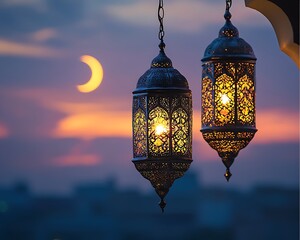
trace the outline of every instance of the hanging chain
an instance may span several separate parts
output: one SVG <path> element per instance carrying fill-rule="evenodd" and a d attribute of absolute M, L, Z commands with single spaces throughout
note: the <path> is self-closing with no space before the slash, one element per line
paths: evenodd
<path fill-rule="evenodd" d="M 232 0 L 226 0 L 226 8 L 225 12 L 224 17 L 226 20 L 226 21 L 230 21 L 232 15 L 231 14 L 229 10 L 231 8 L 232 4 Z"/>
<path fill-rule="evenodd" d="M 163 0 L 159 0 L 158 15 L 158 19 L 160 24 L 158 38 L 159 36 L 159 41 L 160 39 L 163 43 L 164 34 L 165 35 L 163 23 L 164 14 L 164 10 L 163 6 L 164 8 Z"/>
<path fill-rule="evenodd" d="M 229 10 L 231 8 L 232 4 L 232 0 L 226 0 L 226 10 Z"/>

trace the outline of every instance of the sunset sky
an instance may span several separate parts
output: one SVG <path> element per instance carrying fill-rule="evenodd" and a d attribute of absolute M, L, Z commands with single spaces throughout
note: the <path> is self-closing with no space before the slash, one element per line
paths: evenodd
<path fill-rule="evenodd" d="M 131 133 L 131 108 L 132 94 L 138 79 L 150 66 L 151 61 L 158 53 L 158 31 L 157 8 L 157 0 L 2 0 L 0 6 L 0 160 L 0 185 L 9 185 L 16 181 L 27 181 L 36 192 L 66 192 L 78 182 L 90 182 L 114 177 L 120 186 L 146 188 L 150 185 L 135 169 L 131 161 L 132 156 Z M 299 72 L 294 62 L 279 49 L 274 31 L 267 19 L 258 12 L 244 6 L 244 0 L 234 1 L 231 10 L 233 23 L 239 30 L 240 36 L 252 45 L 257 59 L 257 93 L 256 98 L 258 131 L 254 139 L 247 148 L 242 150 L 232 168 L 231 186 L 243 189 L 262 184 L 297 186 L 299 177 Z M 194 116 L 193 135 L 193 163 L 190 170 L 198 174 L 203 184 L 209 185 L 230 186 L 223 177 L 224 167 L 216 152 L 205 143 L 200 133 L 200 95 L 201 61 L 205 48 L 217 35 L 224 22 L 225 0 L 165 0 L 165 9 L 166 53 L 172 59 L 174 67 L 180 71 L 188 80 L 193 94 Z M 77 90 L 76 85 L 85 83 L 90 77 L 90 69 L 80 61 L 80 57 L 85 54 L 92 55 L 101 61 L 104 71 L 103 81 L 98 89 L 90 93 L 82 93 Z"/>

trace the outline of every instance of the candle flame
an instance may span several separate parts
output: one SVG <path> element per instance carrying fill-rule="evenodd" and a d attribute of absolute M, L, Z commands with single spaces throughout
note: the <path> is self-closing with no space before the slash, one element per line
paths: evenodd
<path fill-rule="evenodd" d="M 221 99 L 223 105 L 227 105 L 225 104 L 229 103 L 230 99 L 229 98 L 226 94 L 222 94 Z"/>
<path fill-rule="evenodd" d="M 167 128 L 161 124 L 160 124 L 156 126 L 155 129 L 155 133 L 156 135 L 160 135 L 167 132 Z"/>

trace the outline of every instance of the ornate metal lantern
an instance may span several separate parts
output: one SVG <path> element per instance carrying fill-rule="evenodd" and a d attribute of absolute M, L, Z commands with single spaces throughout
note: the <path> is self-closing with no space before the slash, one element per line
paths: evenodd
<path fill-rule="evenodd" d="M 162 21 L 163 15 L 163 2 L 160 0 L 158 13 L 160 22 L 160 30 L 159 39 L 161 39 L 159 55 L 153 59 L 150 69 L 141 76 L 133 93 L 133 110 L 132 114 L 133 132 L 133 163 L 142 176 L 150 181 L 161 200 L 159 204 L 163 212 L 166 203 L 164 199 L 175 179 L 180 178 L 188 169 L 192 161 L 192 96 L 186 78 L 177 70 L 173 68 L 171 60 L 166 55 L 164 51 L 165 45 L 163 41 L 164 34 Z"/>
<path fill-rule="evenodd" d="M 255 68 L 256 58 L 250 45 L 240 37 L 237 28 L 232 25 L 231 20 L 231 15 L 229 11 L 231 4 L 231 0 L 226 0 L 226 9 L 224 17 L 226 21 L 224 25 L 219 32 L 219 37 L 214 40 L 206 49 L 202 60 L 203 64 L 202 83 L 202 127 L 201 131 L 205 140 L 211 147 L 217 151 L 227 169 L 225 175 L 228 182 L 232 174 L 229 169 L 241 149 L 245 148 L 254 136 L 257 130 L 255 126 Z"/>

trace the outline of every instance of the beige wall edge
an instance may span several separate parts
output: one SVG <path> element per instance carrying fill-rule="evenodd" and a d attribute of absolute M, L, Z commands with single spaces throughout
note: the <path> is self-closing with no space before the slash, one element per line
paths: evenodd
<path fill-rule="evenodd" d="M 293 39 L 294 35 L 291 24 L 287 16 L 283 10 L 273 3 L 267 0 L 245 0 L 246 7 L 252 8 L 258 11 L 262 14 L 269 20 L 273 27 L 275 31 L 279 45 L 281 50 L 289 56 L 296 64 L 300 69 L 299 48 L 299 44 L 294 43 Z"/>

